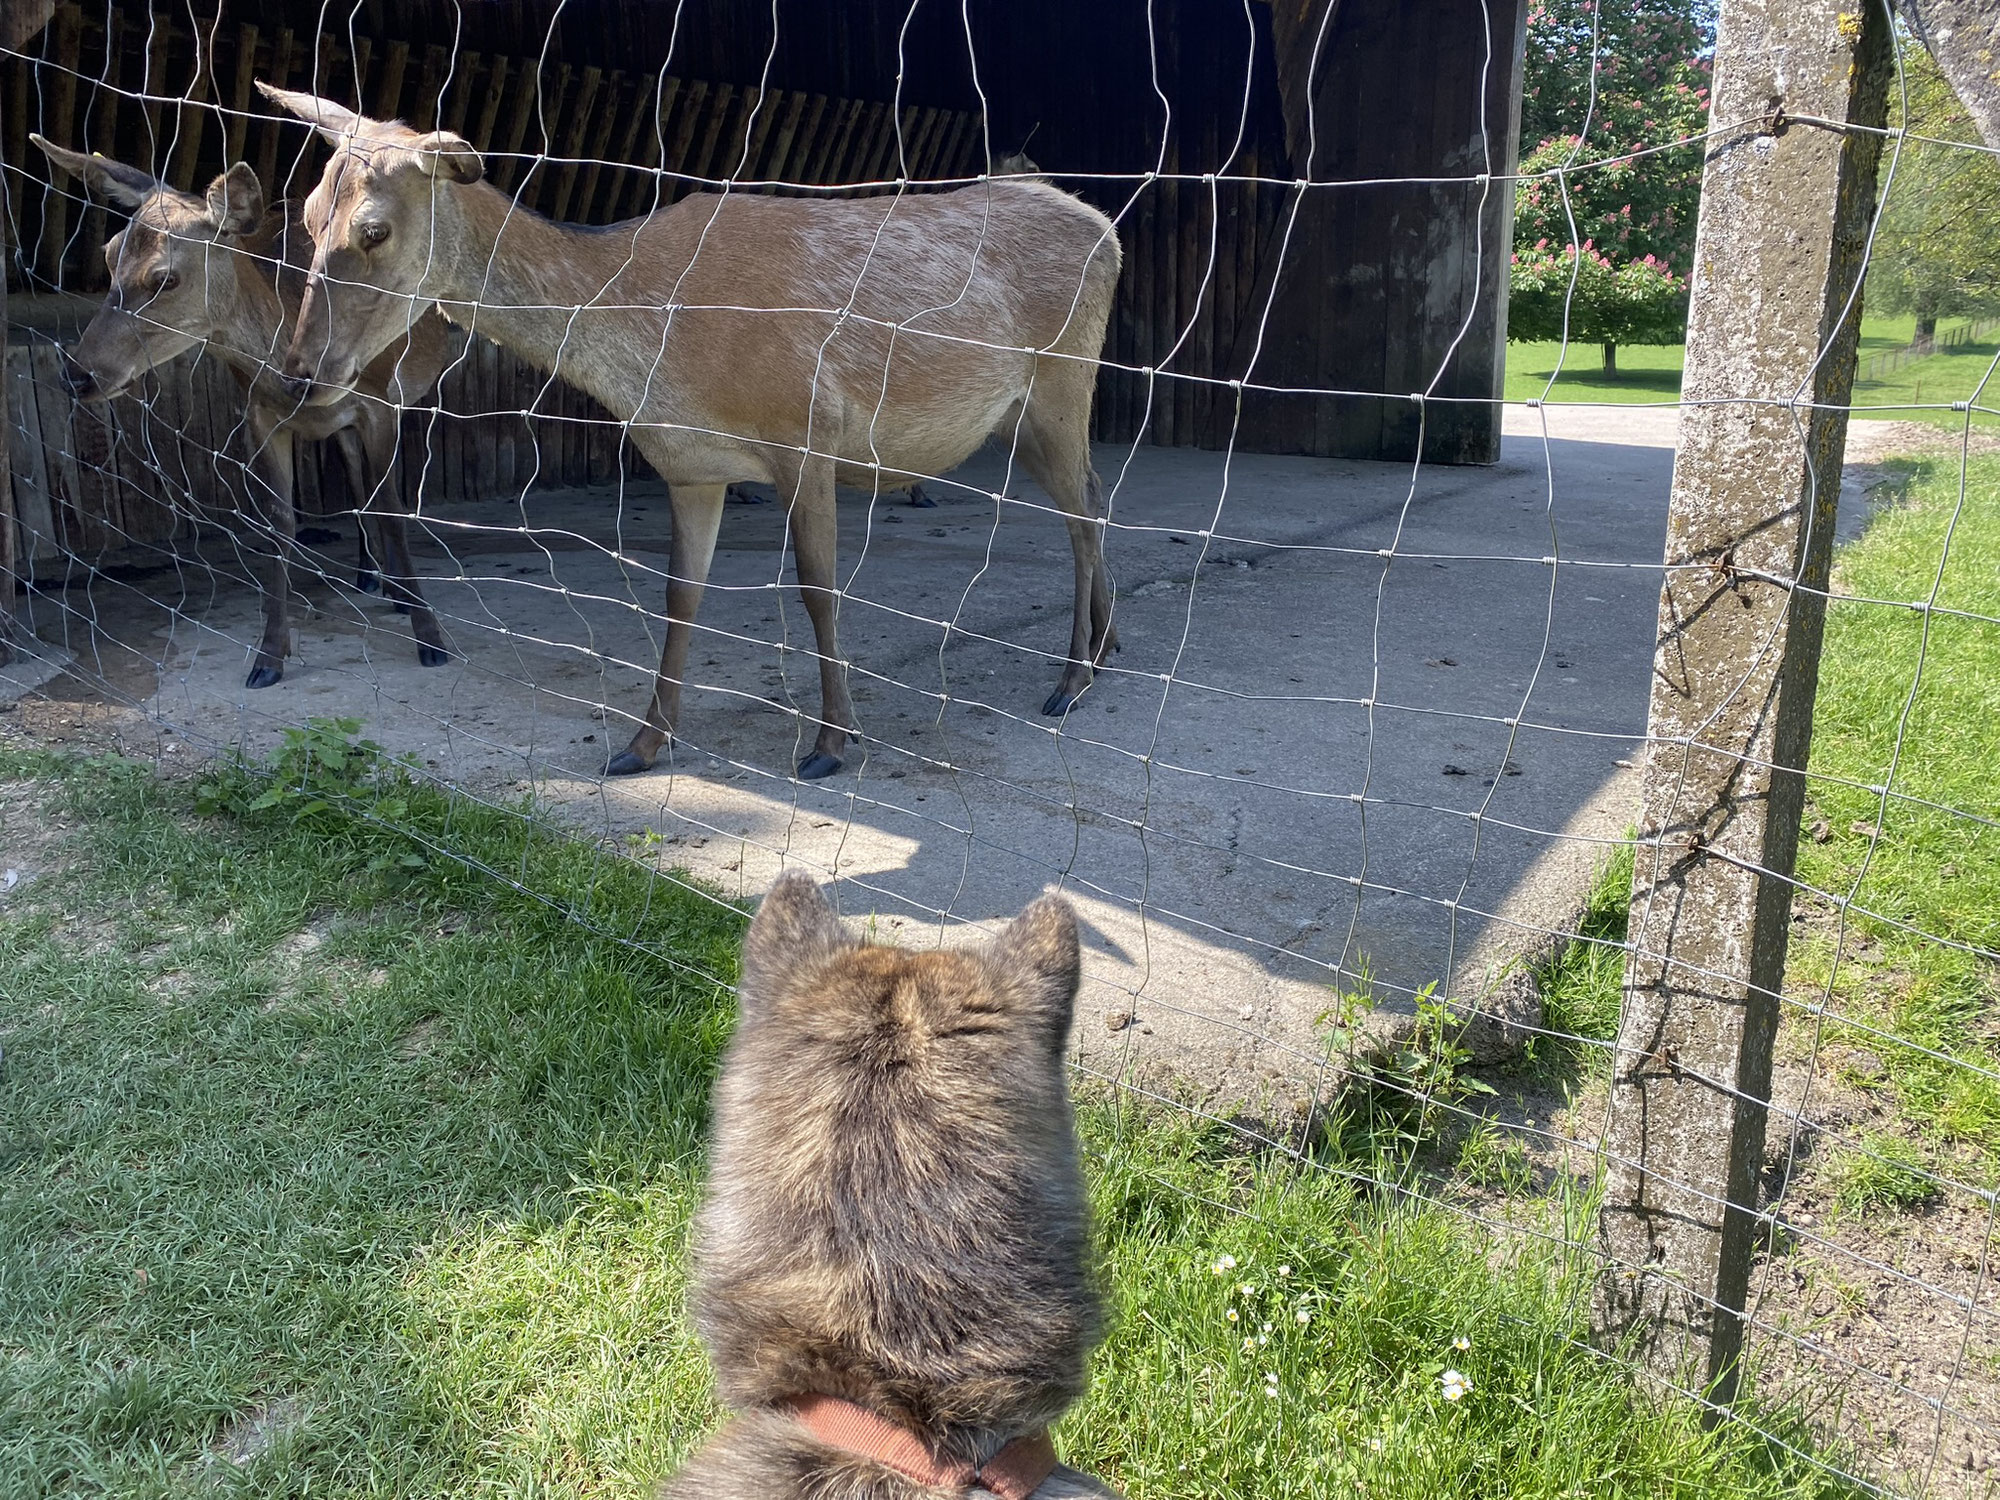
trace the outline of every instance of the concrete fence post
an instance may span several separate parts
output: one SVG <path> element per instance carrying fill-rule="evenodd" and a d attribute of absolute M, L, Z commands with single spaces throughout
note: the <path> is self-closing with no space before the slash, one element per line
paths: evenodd
<path fill-rule="evenodd" d="M 1605 1266 L 1593 1309 L 1598 1338 L 1631 1339 L 1652 1372 L 1725 1403 L 1736 1393 L 1779 1005 L 1846 419 L 1856 361 L 1861 277 L 1882 136 L 1893 36 L 1880 0 L 1722 0 L 1653 679 L 1624 1007 L 1614 1062 L 1601 1238 Z"/>

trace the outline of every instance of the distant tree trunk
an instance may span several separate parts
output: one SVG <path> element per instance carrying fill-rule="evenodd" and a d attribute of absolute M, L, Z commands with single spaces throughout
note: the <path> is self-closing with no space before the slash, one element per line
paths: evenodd
<path fill-rule="evenodd" d="M 1913 351 L 1922 354 L 1928 354 L 1934 351 L 1937 319 L 1934 313 L 1926 311 L 1920 308 L 1916 315 L 1914 333 L 1911 347 Z"/>
<path fill-rule="evenodd" d="M 1617 375 L 1616 346 L 1615 342 L 1605 340 L 1602 344 L 1602 373 L 1608 377 Z"/>

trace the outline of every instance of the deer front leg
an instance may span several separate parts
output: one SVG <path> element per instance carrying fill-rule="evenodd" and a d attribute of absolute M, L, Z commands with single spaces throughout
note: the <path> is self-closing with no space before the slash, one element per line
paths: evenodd
<path fill-rule="evenodd" d="M 790 522 L 801 601 L 814 627 L 821 684 L 821 716 L 813 752 L 800 761 L 796 772 L 801 779 L 820 779 L 841 768 L 840 754 L 854 719 L 837 638 L 837 520 L 835 487 L 830 466 L 816 462 L 805 467 L 791 495 Z"/>
<path fill-rule="evenodd" d="M 644 721 L 625 750 L 612 757 L 605 767 L 606 775 L 632 775 L 650 769 L 662 745 L 672 736 L 680 714 L 683 679 L 695 620 L 714 553 L 727 485 L 670 485 L 669 497 L 673 531 L 666 602 L 668 619 L 666 638 L 652 698 Z"/>
<path fill-rule="evenodd" d="M 357 528 L 365 538 L 373 530 L 376 540 L 375 557 L 383 569 L 382 587 L 399 612 L 409 615 L 421 665 L 428 667 L 446 665 L 451 659 L 435 615 L 420 591 L 409 552 L 407 518 L 394 483 L 398 426 L 392 412 L 371 407 L 359 431 L 345 428 L 337 436 L 357 503 Z"/>
<path fill-rule="evenodd" d="M 252 426 L 253 450 L 248 487 L 264 533 L 257 551 L 264 624 L 257 655 L 245 682 L 246 689 L 261 689 L 280 682 L 289 645 L 289 556 L 295 544 L 296 520 L 293 505 L 293 441 L 289 432 L 281 428 L 260 433 Z"/>

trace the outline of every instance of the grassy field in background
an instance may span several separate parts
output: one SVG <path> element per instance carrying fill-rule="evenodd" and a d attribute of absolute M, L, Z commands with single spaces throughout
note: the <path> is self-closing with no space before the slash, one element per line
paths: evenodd
<path fill-rule="evenodd" d="M 1669 403 L 1678 399 L 1684 346 L 1621 346 L 1618 351 L 1619 373 L 1607 379 L 1601 372 L 1601 351 L 1596 343 L 1572 342 L 1567 349 L 1554 342 L 1517 342 L 1508 344 L 1505 394 L 1508 401 L 1546 398 L 1550 401 L 1600 403 Z M 1869 419 L 1922 421 L 1943 426 L 1959 426 L 1965 418 L 1935 404 L 1976 400 L 1984 406 L 2000 408 L 2000 379 L 1980 390 L 2000 350 L 2000 340 L 1990 338 L 1915 361 L 1875 379 L 1858 383 L 1853 399 L 1858 415 Z M 1913 318 L 1865 318 L 1861 340 L 1862 355 L 1906 347 L 1915 330 Z M 1975 426 L 2000 426 L 2000 418 L 1975 413 Z M 1962 324 L 1962 320 L 1940 324 L 1940 334 Z M 1561 370 L 1552 389 L 1548 381 Z"/>
<path fill-rule="evenodd" d="M 639 1496 L 717 1421 L 704 1360 L 684 1318 L 684 1236 L 700 1177 L 706 1085 L 729 1026 L 737 913 L 617 857 L 422 789 L 322 775 L 294 754 L 279 785 L 228 775 L 203 794 L 120 761 L 65 761 L 0 745 L 6 849 L 32 876 L 0 900 L 0 1043 L 0 1496 Z M 1824 1496 L 1848 1491 L 1743 1425 L 1706 1432 L 1692 1404 L 1653 1405 L 1621 1367 L 1584 1348 L 1588 1260 L 1534 1236 L 1498 1257 L 1486 1232 L 1444 1203 L 1419 1205 L 1375 1185 L 1407 1172 L 1406 1118 L 1384 1133 L 1374 1110 L 1343 1122 L 1314 1161 L 1254 1153 L 1228 1128 L 1091 1093 L 1080 1110 L 1117 1327 L 1095 1363 L 1092 1393 L 1057 1432 L 1063 1453 L 1147 1500 L 1165 1497 Z M 1562 1238 L 1590 1240 L 1588 1185 L 1565 1185 L 1525 1206 Z M 447 831 L 451 846 L 511 878 L 480 876 L 432 852 Z M 1785 1442 L 1810 1446 L 1799 1426 L 1766 1416 Z M 1446 1399 L 1445 1369 L 1470 1377 L 1470 1392 Z"/>

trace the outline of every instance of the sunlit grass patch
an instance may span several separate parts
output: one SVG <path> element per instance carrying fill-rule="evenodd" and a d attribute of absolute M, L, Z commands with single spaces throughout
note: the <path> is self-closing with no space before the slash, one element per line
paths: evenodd
<path fill-rule="evenodd" d="M 1962 496 L 1956 462 L 1927 461 L 1902 467 L 1909 488 L 1840 556 L 1827 618 L 1799 874 L 1805 883 L 1851 905 L 1844 926 L 1830 906 L 1796 945 L 1787 990 L 1797 1000 L 1831 995 L 1829 1038 L 1880 1056 L 1885 1093 L 1901 1117 L 1928 1137 L 1972 1148 L 1974 1175 L 1987 1184 L 2000 1174 L 2000 1066 L 1991 1018 L 2000 993 L 2000 969 L 1985 953 L 2000 948 L 2000 653 L 2000 460 L 1978 457 L 1967 466 Z"/>

